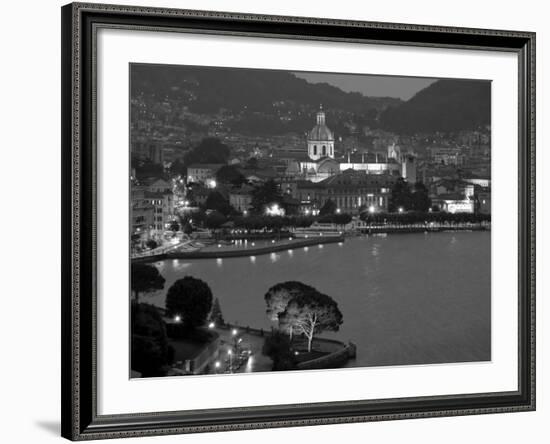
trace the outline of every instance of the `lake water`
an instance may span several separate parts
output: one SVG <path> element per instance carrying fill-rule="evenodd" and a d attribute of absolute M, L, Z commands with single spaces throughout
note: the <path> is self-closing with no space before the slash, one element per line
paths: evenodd
<path fill-rule="evenodd" d="M 269 329 L 270 323 L 265 314 L 264 293 L 274 284 L 290 280 L 299 280 L 336 299 L 343 315 L 343 324 L 338 333 L 325 333 L 321 335 L 357 344 L 357 360 L 349 362 L 348 366 L 373 366 L 482 361 L 491 359 L 491 339 L 490 232 L 447 232 L 424 234 L 398 234 L 385 237 L 352 237 L 340 244 L 328 244 L 252 257 L 190 260 L 168 260 L 155 263 L 166 279 L 165 290 L 142 299 L 164 307 L 165 292 L 175 280 L 188 275 L 203 279 L 209 284 L 215 297 L 219 298 L 224 318 L 228 322 Z"/>

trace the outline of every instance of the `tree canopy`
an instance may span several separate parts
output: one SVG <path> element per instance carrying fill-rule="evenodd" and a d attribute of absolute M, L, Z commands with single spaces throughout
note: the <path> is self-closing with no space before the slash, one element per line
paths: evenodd
<path fill-rule="evenodd" d="M 427 212 L 431 205 L 428 190 L 424 184 L 420 182 L 415 183 L 412 190 L 410 184 L 406 182 L 403 178 L 399 178 L 392 188 L 388 208 L 390 212 L 396 212 L 401 208 L 406 211 L 414 211 Z"/>
<path fill-rule="evenodd" d="M 315 288 L 298 281 L 289 281 L 280 283 L 273 286 L 268 290 L 264 297 L 266 304 L 266 313 L 269 319 L 273 321 L 278 321 L 280 313 L 284 312 L 289 302 L 292 298 L 311 291 L 315 291 Z"/>
<path fill-rule="evenodd" d="M 252 196 L 252 207 L 254 212 L 258 213 L 262 213 L 267 205 L 276 204 L 282 204 L 282 195 L 280 191 L 279 187 L 276 182 L 272 178 L 263 184 L 259 186 L 253 191 Z"/>
<path fill-rule="evenodd" d="M 343 321 L 343 317 L 336 302 L 330 297 L 315 290 L 309 291 L 292 298 L 287 305 L 285 311 L 279 314 L 279 322 L 280 328 L 286 331 L 291 329 L 296 332 L 304 334 L 308 342 L 308 351 L 311 351 L 312 342 L 315 335 L 323 331 L 338 331 Z"/>
<path fill-rule="evenodd" d="M 199 279 L 190 276 L 186 276 L 176 281 L 168 290 L 166 298 L 166 312 L 167 316 L 172 317 L 179 316 L 184 329 L 192 329 L 203 325 L 212 308 L 212 300 L 213 298 L 211 290 L 207 283 Z"/>
<path fill-rule="evenodd" d="M 234 211 L 230 204 L 228 200 L 226 200 L 220 192 L 214 190 L 209 193 L 205 202 L 205 208 L 217 211 L 222 214 L 226 216 Z"/>
<path fill-rule="evenodd" d="M 165 280 L 156 267 L 151 265 L 140 263 L 132 263 L 131 268 L 131 286 L 136 302 L 139 302 L 139 296 L 143 293 L 148 293 L 163 289 L 164 287 Z"/>
<path fill-rule="evenodd" d="M 238 168 L 232 165 L 223 165 L 216 173 L 216 180 L 221 183 L 225 184 L 229 184 L 237 186 L 241 185 L 246 182 L 245 178 Z"/>
<path fill-rule="evenodd" d="M 212 309 L 210 313 L 209 320 L 219 326 L 221 326 L 225 325 L 225 321 L 222 313 L 220 304 L 218 298 L 215 298 L 213 304 Z"/>
<path fill-rule="evenodd" d="M 331 215 L 335 214 L 337 207 L 336 203 L 332 200 L 328 199 L 320 209 L 319 214 L 320 216 Z"/>
<path fill-rule="evenodd" d="M 165 372 L 165 366 L 171 363 L 173 354 L 170 351 L 164 323 L 156 307 L 148 304 L 134 304 L 132 307 L 132 338 L 131 369 L 139 372 L 145 377 L 164 376 Z"/>
<path fill-rule="evenodd" d="M 202 140 L 199 144 L 188 152 L 184 157 L 184 163 L 188 166 L 194 163 L 227 163 L 230 153 L 230 148 L 224 144 L 217 138 L 207 137 Z"/>

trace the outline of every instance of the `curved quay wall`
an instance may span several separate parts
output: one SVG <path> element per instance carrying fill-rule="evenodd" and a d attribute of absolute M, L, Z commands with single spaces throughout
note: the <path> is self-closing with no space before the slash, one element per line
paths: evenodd
<path fill-rule="evenodd" d="M 264 247 L 241 249 L 232 250 L 212 251 L 179 252 L 158 254 L 160 255 L 141 257 L 132 259 L 132 262 L 154 262 L 166 259 L 214 259 L 221 258 L 242 257 L 269 254 L 275 252 L 322 244 L 344 242 L 344 236 L 320 236 L 310 239 L 297 240 L 291 243 L 281 244 L 276 244 Z"/>

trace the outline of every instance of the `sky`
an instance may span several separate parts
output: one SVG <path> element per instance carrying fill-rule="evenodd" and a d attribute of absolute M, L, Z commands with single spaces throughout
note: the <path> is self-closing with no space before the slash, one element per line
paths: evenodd
<path fill-rule="evenodd" d="M 419 91 L 437 80 L 433 78 L 405 77 L 375 75 L 353 74 L 313 73 L 301 72 L 294 72 L 296 76 L 304 79 L 310 83 L 327 83 L 339 88 L 347 92 L 359 92 L 366 96 L 377 97 L 385 96 L 399 98 L 403 100 L 408 100 Z"/>

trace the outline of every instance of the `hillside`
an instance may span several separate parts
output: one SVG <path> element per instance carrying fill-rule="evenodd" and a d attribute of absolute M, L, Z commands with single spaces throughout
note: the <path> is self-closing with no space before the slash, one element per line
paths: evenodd
<path fill-rule="evenodd" d="M 387 130 L 402 134 L 440 131 L 444 132 L 474 129 L 491 123 L 491 85 L 490 81 L 442 79 L 435 82 L 418 93 L 406 102 L 384 110 L 380 116 L 380 126 Z"/>
<path fill-rule="evenodd" d="M 283 71 L 166 65 L 133 65 L 131 71 L 131 79 L 132 95 L 141 93 L 161 96 L 168 95 L 172 98 L 186 101 L 191 111 L 198 113 L 213 113 L 223 108 L 236 112 L 246 109 L 250 111 L 269 112 L 273 111 L 273 103 L 279 101 L 289 102 L 289 105 L 318 107 L 321 102 L 326 109 L 339 110 L 356 113 L 364 113 L 371 109 L 379 111 L 390 105 L 397 105 L 402 101 L 394 98 L 365 97 L 358 93 L 348 93 L 328 84 L 311 84 L 289 72 Z"/>

